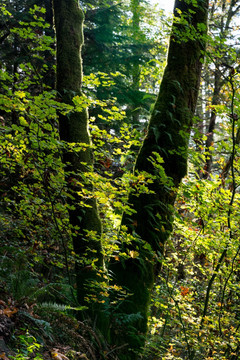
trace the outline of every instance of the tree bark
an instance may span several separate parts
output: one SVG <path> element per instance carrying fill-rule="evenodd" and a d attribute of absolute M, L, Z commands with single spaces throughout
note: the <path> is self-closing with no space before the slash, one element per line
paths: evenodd
<path fill-rule="evenodd" d="M 140 27 L 140 0 L 131 0 L 130 9 L 131 7 L 132 17 L 132 39 L 135 41 L 140 41 L 140 32 L 141 34 Z M 133 60 L 131 75 L 132 75 L 132 84 L 131 89 L 135 94 L 139 94 L 140 84 L 140 72 L 139 51 L 140 51 L 138 47 L 136 47 L 134 51 L 133 49 L 133 54 L 135 58 L 134 62 Z M 139 116 L 140 112 L 138 108 L 139 104 L 133 102 L 130 106 L 131 113 L 132 119 L 133 124 L 137 124 L 139 120 Z"/>
<path fill-rule="evenodd" d="M 206 160 L 204 168 L 203 177 L 204 179 L 208 179 L 210 175 L 212 169 L 212 165 L 213 157 L 212 152 L 210 149 L 212 145 L 213 147 L 214 135 L 214 130 L 215 130 L 217 114 L 215 108 L 214 110 L 214 106 L 218 105 L 220 101 L 220 94 L 221 88 L 224 82 L 222 81 L 221 80 L 221 73 L 218 68 L 215 70 L 214 81 L 214 91 L 212 100 L 212 104 L 213 108 L 211 111 L 210 119 L 207 134 L 206 133 L 207 138 L 206 142 L 205 147 Z"/>
<path fill-rule="evenodd" d="M 112 334 L 114 342 L 125 343 L 129 344 L 129 350 L 122 353 L 120 358 L 125 360 L 136 359 L 138 351 L 144 344 L 144 335 L 147 330 L 147 319 L 151 293 L 155 278 L 160 268 L 158 264 L 164 249 L 164 244 L 172 231 L 173 215 L 173 207 L 179 185 L 187 171 L 188 141 L 197 99 L 206 39 L 208 0 L 198 1 L 198 6 L 191 5 L 188 1 L 180 1 L 176 0 L 174 10 L 176 19 L 173 23 L 172 33 L 170 41 L 167 64 L 162 81 L 159 94 L 149 123 L 147 135 L 138 155 L 135 167 L 135 173 L 144 171 L 152 174 L 153 182 L 149 188 L 155 194 L 137 194 L 132 191 L 129 197 L 129 202 L 136 212 L 131 216 L 124 214 L 122 222 L 135 239 L 130 245 L 123 244 L 123 249 L 127 252 L 135 250 L 138 256 L 127 260 L 117 261 L 110 266 L 117 284 L 128 289 L 130 295 L 120 308 L 121 312 L 125 314 L 140 314 L 141 318 L 136 315 L 136 320 L 131 322 L 129 326 L 123 323 L 122 332 Z M 151 163 L 150 157 L 156 157 L 154 153 L 158 154 L 164 161 L 162 165 L 169 180 L 168 184 L 164 181 L 157 167 Z M 189 29 L 196 32 L 194 37 L 184 35 L 189 33 Z M 184 21 L 179 19 L 178 8 L 184 15 Z"/>
<path fill-rule="evenodd" d="M 94 311 L 95 305 L 89 303 L 86 299 L 89 289 L 88 285 L 97 279 L 97 267 L 102 266 L 103 262 L 101 247 L 101 223 L 98 214 L 96 199 L 93 197 L 85 198 L 80 194 L 84 186 L 91 191 L 92 186 L 85 176 L 87 172 L 92 170 L 93 164 L 93 156 L 91 146 L 91 141 L 88 129 L 88 119 L 87 110 L 84 109 L 80 112 L 73 111 L 66 116 L 59 114 L 59 126 L 60 138 L 67 143 L 79 143 L 86 144 L 85 148 L 77 152 L 71 151 L 70 147 L 64 152 L 63 159 L 65 164 L 66 178 L 68 185 L 68 190 L 70 195 L 69 200 L 71 207 L 69 211 L 69 216 L 70 226 L 74 227 L 73 236 L 73 240 L 74 250 L 78 257 L 76 268 L 78 298 L 79 304 L 88 306 L 90 316 Z M 73 105 L 72 98 L 77 95 L 82 96 L 81 90 L 82 76 L 81 49 L 83 42 L 83 13 L 80 8 L 77 0 L 53 0 L 54 18 L 56 32 L 57 46 L 57 76 L 56 87 L 62 102 Z"/>

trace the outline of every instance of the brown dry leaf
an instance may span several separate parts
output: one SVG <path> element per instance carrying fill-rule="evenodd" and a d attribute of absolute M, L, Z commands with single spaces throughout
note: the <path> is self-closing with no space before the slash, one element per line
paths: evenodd
<path fill-rule="evenodd" d="M 18 309 L 14 308 L 15 309 L 6 308 L 2 310 L 0 310 L 0 314 L 3 315 L 5 315 L 10 318 L 12 315 L 18 312 Z"/>
<path fill-rule="evenodd" d="M 1 353 L 0 355 L 0 359 L 7 360 L 9 360 L 7 356 L 6 357 L 5 353 Z"/>
<path fill-rule="evenodd" d="M 57 349 L 53 349 L 55 350 L 51 351 L 51 355 L 52 359 L 57 360 L 69 360 L 69 358 L 63 354 L 59 353 Z"/>

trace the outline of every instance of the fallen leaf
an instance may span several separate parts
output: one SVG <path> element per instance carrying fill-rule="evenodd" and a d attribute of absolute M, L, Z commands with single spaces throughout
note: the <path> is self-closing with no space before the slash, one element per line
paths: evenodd
<path fill-rule="evenodd" d="M 0 314 L 3 315 L 7 315 L 5 316 L 10 317 L 14 314 L 18 312 L 18 309 L 14 308 L 15 309 L 6 308 L 2 310 L 0 310 Z"/>
<path fill-rule="evenodd" d="M 7 360 L 9 360 L 7 356 L 6 357 L 5 353 L 1 353 L 0 355 L 0 359 Z"/>
<path fill-rule="evenodd" d="M 63 354 L 59 353 L 57 350 L 53 350 L 52 352 L 51 350 L 51 357 L 55 360 L 69 360 L 69 358 Z"/>

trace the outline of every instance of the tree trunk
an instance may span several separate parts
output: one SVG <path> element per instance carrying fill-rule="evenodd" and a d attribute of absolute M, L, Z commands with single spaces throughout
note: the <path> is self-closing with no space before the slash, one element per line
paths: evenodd
<path fill-rule="evenodd" d="M 211 146 L 213 146 L 214 136 L 214 130 L 215 130 L 217 114 L 215 109 L 213 108 L 211 111 L 210 119 L 208 129 L 206 134 L 207 138 L 205 148 L 206 160 L 204 168 L 203 177 L 204 179 L 208 179 L 210 175 L 212 168 L 213 154 L 212 156 Z M 219 104 L 220 100 L 220 94 L 221 88 L 223 84 L 223 81 L 221 81 L 221 72 L 217 69 L 215 70 L 214 83 L 214 91 L 212 101 L 212 105 L 213 107 Z"/>
<path fill-rule="evenodd" d="M 73 240 L 74 250 L 79 259 L 76 265 L 78 300 L 80 305 L 88 305 L 90 316 L 95 307 L 93 303 L 92 306 L 86 299 L 89 290 L 88 285 L 97 279 L 97 267 L 104 265 L 101 249 L 101 224 L 98 214 L 95 197 L 84 198 L 81 194 L 84 187 L 91 191 L 92 186 L 85 176 L 87 171 L 91 171 L 93 166 L 93 159 L 90 136 L 88 129 L 88 116 L 85 108 L 80 112 L 73 111 L 66 116 L 59 114 L 59 124 L 60 138 L 69 144 L 69 149 L 64 152 L 63 159 L 65 164 L 66 178 L 70 196 L 69 205 L 71 205 L 69 212 L 69 216 L 70 226 L 74 227 L 73 234 Z M 68 104 L 72 104 L 72 98 L 77 95 L 82 96 L 81 91 L 82 75 L 81 48 L 83 41 L 83 14 L 78 4 L 78 0 L 53 0 L 54 18 L 56 31 L 57 47 L 57 90 L 63 102 Z M 70 151 L 71 143 L 81 143 L 86 144 L 85 148 L 77 152 Z"/>
<path fill-rule="evenodd" d="M 217 115 L 216 111 L 214 107 L 221 103 L 221 90 L 228 80 L 227 72 L 232 70 L 232 61 L 228 63 L 230 59 L 228 54 L 226 51 L 226 47 L 227 35 L 228 37 L 231 30 L 231 24 L 235 16 L 238 12 L 240 8 L 240 5 L 237 4 L 238 0 L 230 2 L 226 0 L 224 0 L 219 5 L 217 1 L 212 5 L 212 9 L 209 21 L 214 23 L 213 28 L 215 32 L 216 25 L 214 17 L 215 8 L 220 7 L 221 13 L 220 20 L 218 16 L 219 26 L 218 28 L 220 41 L 219 45 L 214 44 L 216 48 L 215 49 L 217 55 L 214 59 L 214 63 L 215 67 L 213 83 L 214 83 L 214 88 L 211 105 L 212 107 L 209 123 L 206 135 L 207 137 L 205 147 L 206 160 L 204 166 L 202 178 L 206 179 L 210 178 L 212 170 L 213 160 L 213 152 L 211 148 L 214 144 L 214 133 L 216 126 L 216 121 Z"/>
<path fill-rule="evenodd" d="M 123 249 L 127 252 L 136 251 L 137 256 L 124 261 L 114 262 L 111 266 L 117 284 L 128 289 L 130 294 L 120 307 L 120 311 L 125 314 L 140 314 L 141 318 L 137 315 L 128 320 L 130 325 L 125 321 L 122 325 L 122 332 L 112 334 L 114 341 L 120 344 L 125 343 L 129 345 L 129 350 L 124 349 L 120 359 L 136 359 L 140 347 L 144 345 L 144 335 L 147 330 L 147 321 L 150 297 L 156 275 L 159 270 L 158 262 L 163 253 L 164 245 L 172 230 L 173 214 L 173 207 L 178 187 L 187 170 L 187 158 L 189 134 L 197 100 L 203 56 L 206 41 L 208 0 L 198 1 L 199 6 L 190 5 L 188 1 L 175 0 L 175 17 L 179 19 L 178 8 L 184 15 L 184 21 L 174 21 L 171 36 L 167 64 L 162 81 L 159 94 L 149 124 L 148 133 L 140 150 L 135 167 L 135 173 L 144 171 L 152 174 L 153 182 L 149 188 L 155 194 L 136 194 L 132 191 L 129 197 L 129 201 L 135 211 L 133 215 L 124 215 L 122 222 L 135 239 L 130 245 L 124 244 Z M 162 165 L 169 180 L 167 183 L 161 175 L 158 166 L 151 164 L 150 157 L 155 158 L 159 155 L 163 160 Z M 198 33 L 192 38 L 187 38 L 185 34 L 189 34 L 189 28 Z"/>
<path fill-rule="evenodd" d="M 140 29 L 140 0 L 131 0 L 130 9 L 131 7 L 132 15 L 132 37 L 133 41 L 138 42 L 140 41 L 141 30 Z M 135 50 L 133 50 L 133 55 L 135 58 L 134 62 L 133 60 L 131 75 L 132 75 L 132 84 L 131 89 L 136 95 L 136 97 L 139 92 L 140 86 L 140 74 L 139 51 L 139 46 L 134 45 L 136 46 Z M 137 124 L 139 120 L 140 111 L 139 110 L 139 104 L 133 102 L 130 107 L 132 119 L 132 124 Z"/>

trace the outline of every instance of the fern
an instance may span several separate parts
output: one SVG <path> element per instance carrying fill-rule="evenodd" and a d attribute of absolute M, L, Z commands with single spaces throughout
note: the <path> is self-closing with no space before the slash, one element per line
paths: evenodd
<path fill-rule="evenodd" d="M 21 256 L 13 259 L 7 256 L 0 256 L 0 281 L 3 281 L 6 285 L 6 290 L 13 296 L 15 300 L 21 300 L 27 297 L 34 292 L 37 288 L 39 281 L 33 272 L 27 269 L 25 263 L 24 258 Z"/>
<path fill-rule="evenodd" d="M 25 311 L 21 310 L 19 310 L 18 314 L 26 319 L 30 320 L 30 321 L 33 325 L 39 329 L 42 334 L 43 335 L 53 341 L 52 333 L 52 329 L 51 324 L 47 321 L 35 318 L 29 313 Z"/>
<path fill-rule="evenodd" d="M 36 306 L 39 310 L 43 310 L 55 312 L 64 312 L 68 310 L 81 311 L 85 310 L 87 308 L 86 306 L 72 307 L 68 305 L 61 304 L 48 302 L 43 302 L 45 303 L 36 304 Z"/>
<path fill-rule="evenodd" d="M 142 316 L 140 312 L 137 313 L 127 314 L 120 313 L 122 314 L 116 314 L 116 322 L 120 325 L 127 325 L 132 324 L 136 322 L 141 319 L 142 319 Z"/>
<path fill-rule="evenodd" d="M 55 282 L 46 285 L 36 290 L 30 297 L 30 299 L 38 302 L 39 303 L 61 303 L 61 302 L 69 304 L 70 303 L 75 303 L 75 299 L 73 298 L 71 285 L 67 284 L 62 284 Z"/>
<path fill-rule="evenodd" d="M 8 285 L 8 289 L 13 296 L 16 300 L 20 300 L 27 297 L 37 289 L 37 284 L 38 286 L 39 281 L 30 271 L 26 270 L 21 270 L 19 271 L 18 271 L 14 274 L 10 274 L 8 278 L 9 280 Z"/>

